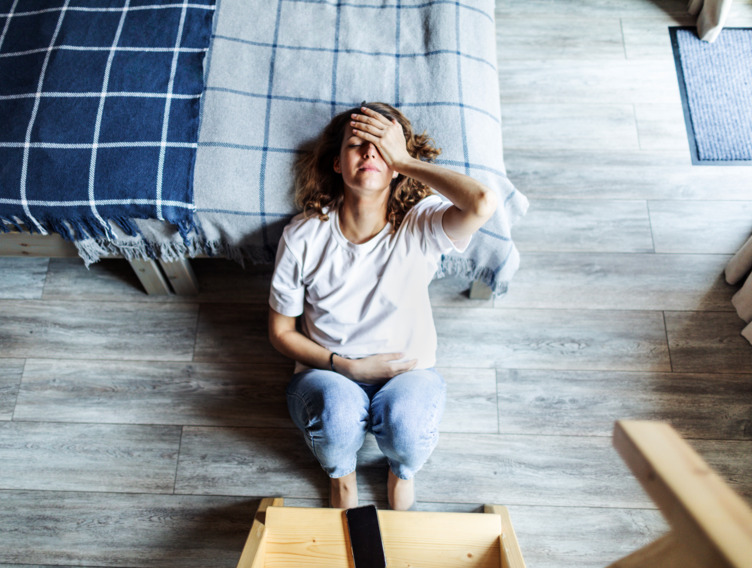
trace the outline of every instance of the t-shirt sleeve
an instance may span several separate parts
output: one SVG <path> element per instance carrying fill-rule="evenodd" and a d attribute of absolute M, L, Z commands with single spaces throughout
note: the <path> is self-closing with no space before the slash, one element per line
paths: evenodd
<path fill-rule="evenodd" d="M 271 285 L 269 301 L 270 307 L 280 314 L 291 317 L 296 317 L 302 314 L 304 309 L 305 288 L 302 279 L 302 272 L 300 262 L 293 253 L 287 243 L 286 234 L 283 234 L 279 244 Z"/>
<path fill-rule="evenodd" d="M 432 250 L 440 254 L 444 254 L 453 251 L 461 253 L 465 251 L 470 243 L 471 236 L 459 241 L 453 241 L 446 233 L 443 226 L 443 215 L 453 205 L 449 202 L 443 200 L 437 196 L 430 196 L 423 200 L 413 208 L 413 230 L 420 231 L 422 237 L 424 250 Z"/>

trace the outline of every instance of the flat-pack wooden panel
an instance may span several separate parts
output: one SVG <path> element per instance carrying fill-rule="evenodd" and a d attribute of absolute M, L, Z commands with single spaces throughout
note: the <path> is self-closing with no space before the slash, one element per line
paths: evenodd
<path fill-rule="evenodd" d="M 447 568 L 456 566 L 469 567 L 497 568 L 501 566 L 502 515 L 497 514 L 377 511 L 388 566 Z M 337 509 L 269 507 L 266 511 L 260 550 L 264 558 L 263 566 L 268 568 L 297 565 L 350 568 L 349 545 L 344 511 Z"/>

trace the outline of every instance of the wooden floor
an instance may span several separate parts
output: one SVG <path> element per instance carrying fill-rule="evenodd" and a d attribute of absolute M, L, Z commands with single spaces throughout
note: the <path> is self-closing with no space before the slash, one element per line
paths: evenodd
<path fill-rule="evenodd" d="M 746 498 L 752 502 L 752 348 L 739 334 L 743 326 L 729 303 L 735 288 L 723 283 L 722 267 L 752 231 L 752 168 L 691 166 L 666 26 L 689 23 L 680 0 L 498 0 L 497 4 L 499 63 L 506 159 L 510 178 L 531 200 L 530 212 L 514 232 L 524 263 L 506 298 L 472 302 L 449 280 L 431 286 L 439 337 L 439 365 L 449 383 L 449 401 L 438 448 L 417 479 L 419 507 L 426 510 L 479 511 L 482 503 L 508 504 L 529 567 L 603 566 L 665 531 L 662 519 L 610 445 L 613 421 L 620 418 L 667 419 Z M 273 351 L 266 340 L 265 319 L 268 269 L 241 270 L 227 261 L 196 261 L 202 295 L 196 299 L 146 297 L 123 261 L 102 262 L 87 271 L 77 259 L 0 259 L 0 566 L 234 567 L 260 496 L 281 495 L 294 505 L 324 505 L 327 483 L 287 416 L 283 391 L 292 366 Z M 386 469 L 371 438 L 361 454 L 361 500 L 384 506 Z M 752 26 L 752 1 L 736 0 L 729 25 Z"/>

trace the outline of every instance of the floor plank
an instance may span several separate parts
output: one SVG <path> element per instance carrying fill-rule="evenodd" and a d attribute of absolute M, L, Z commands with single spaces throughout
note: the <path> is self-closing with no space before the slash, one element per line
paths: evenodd
<path fill-rule="evenodd" d="M 629 15 L 621 18 L 621 23 L 627 59 L 662 59 L 667 60 L 673 58 L 673 54 L 668 27 L 673 26 L 687 26 L 695 24 L 695 18 L 689 15 L 671 14 L 651 14 L 649 18 Z"/>
<path fill-rule="evenodd" d="M 156 362 L 120 362 L 115 368 L 108 362 L 69 360 L 29 359 L 27 363 L 16 407 L 15 421 L 39 421 L 137 424 L 280 427 L 293 427 L 287 414 L 284 390 L 290 375 L 290 368 L 256 364 L 215 364 Z"/>
<path fill-rule="evenodd" d="M 573 20 L 543 15 L 536 22 L 536 26 L 530 26 L 527 18 L 505 16 L 505 22 L 508 26 L 507 30 L 497 33 L 497 54 L 500 59 L 544 59 L 551 56 L 551 52 L 562 58 L 594 57 L 611 59 L 624 57 L 624 45 L 621 39 L 621 23 L 618 17 L 592 19 L 585 17 Z M 539 26 L 545 27 L 547 34 L 546 42 L 541 42 Z"/>
<path fill-rule="evenodd" d="M 25 362 L 23 359 L 18 359 L 0 358 L 0 421 L 12 419 Z"/>
<path fill-rule="evenodd" d="M 749 200 L 752 190 L 748 166 L 692 166 L 689 150 L 678 152 L 615 152 L 592 150 L 546 149 L 516 149 L 505 141 L 505 158 L 510 178 L 520 190 L 532 200 L 557 198 L 578 200 L 620 200 L 624 199 L 651 200 Z"/>
<path fill-rule="evenodd" d="M 666 14 L 687 15 L 687 4 L 681 0 L 653 0 L 649 2 L 636 2 L 629 0 L 584 0 L 557 6 L 558 0 L 526 0 L 522 3 L 518 0 L 496 0 L 496 15 L 502 26 L 508 17 L 514 17 L 522 14 L 535 18 L 557 16 L 564 19 L 578 20 L 582 18 L 595 18 L 599 19 L 622 16 L 661 17 Z M 528 20 L 524 25 L 530 25 Z"/>
<path fill-rule="evenodd" d="M 28 300 L 41 298 L 45 282 L 48 267 L 49 259 L 43 258 L 11 257 L 0 257 L 0 273 L 2 277 L 0 281 L 0 299 L 11 299 Z"/>
<path fill-rule="evenodd" d="M 689 146 L 687 138 L 686 128 L 683 121 L 683 110 L 680 104 L 641 104 L 635 105 L 635 116 L 639 142 L 639 147 L 643 150 L 672 151 L 686 151 Z"/>
<path fill-rule="evenodd" d="M 0 471 L 0 489 L 35 489 L 39 490 L 172 493 L 181 433 L 181 427 L 104 425 L 100 424 L 62 424 L 51 422 L 27 423 L 15 422 L 0 423 L 0 462 L 4 463 Z"/>
<path fill-rule="evenodd" d="M 416 496 L 419 501 L 466 502 L 464 488 L 468 488 L 474 500 L 480 503 L 518 504 L 556 506 L 633 507 L 642 508 L 654 506 L 616 454 L 608 438 L 528 435 L 442 434 L 439 444 L 429 460 L 416 477 Z M 374 440 L 368 437 L 359 457 L 362 480 L 359 489 L 364 499 L 385 498 L 387 463 L 382 459 Z"/>
<path fill-rule="evenodd" d="M 244 362 L 263 361 L 276 364 L 290 364 L 290 361 L 278 353 L 271 345 L 268 339 L 268 308 L 266 304 L 202 304 L 199 318 L 194 357 L 194 361 L 213 361 Z"/>
<path fill-rule="evenodd" d="M 441 435 L 439 446 L 418 476 L 417 498 L 421 501 L 464 501 L 458 487 L 471 487 L 475 499 L 482 503 L 578 505 L 621 507 L 639 507 L 652 506 L 610 445 L 610 440 L 601 438 L 534 436 L 510 436 L 447 433 Z M 183 439 L 176 491 L 181 494 L 264 495 L 274 491 L 290 497 L 326 496 L 326 476 L 296 432 L 285 430 L 200 428 L 186 427 Z M 359 455 L 359 493 L 364 501 L 385 498 L 386 462 L 370 434 Z"/>
<path fill-rule="evenodd" d="M 80 259 L 61 259 L 51 259 L 44 292 L 44 299 L 51 300 L 123 301 L 158 303 L 173 302 L 260 303 L 266 301 L 272 268 L 264 265 L 242 267 L 231 260 L 204 258 L 190 260 L 199 284 L 199 296 L 180 296 L 174 295 L 162 296 L 145 294 L 130 265 L 124 259 L 108 259 L 93 264 L 85 270 Z"/>
<path fill-rule="evenodd" d="M 481 309 L 463 312 L 446 308 L 438 308 L 433 311 L 438 330 L 438 365 L 445 367 L 464 367 L 470 362 L 477 367 L 518 368 L 646 370 L 670 370 L 663 319 L 660 313 L 641 311 L 524 310 L 507 308 Z"/>
<path fill-rule="evenodd" d="M 564 146 L 571 148 L 610 149 L 615 151 L 634 150 L 640 148 L 633 105 L 619 104 L 530 104 L 509 102 L 502 107 L 502 129 L 504 140 L 515 148 L 558 148 Z"/>
<path fill-rule="evenodd" d="M 667 532 L 668 527 L 658 511 L 647 509 L 608 509 L 581 507 L 552 507 L 538 506 L 534 507 L 513 505 L 509 507 L 510 516 L 527 566 L 538 568 L 558 568 L 562 566 L 577 566 L 583 568 L 602 568 L 640 548 Z"/>
<path fill-rule="evenodd" d="M 534 252 L 653 252 L 654 248 L 647 204 L 645 200 L 582 200 L 560 199 L 534 199 L 527 214 L 513 229 L 515 244 L 522 253 Z M 529 256 L 523 253 L 520 258 L 523 267 Z"/>
<path fill-rule="evenodd" d="M 324 498 L 328 496 L 328 486 L 327 477 L 305 444 L 301 433 L 296 429 L 184 427 L 175 493 L 181 494 L 261 496 L 275 495 Z"/>
<path fill-rule="evenodd" d="M 503 53 L 499 60 L 499 86 L 503 109 L 512 104 L 526 104 L 539 103 L 543 111 L 547 105 L 575 104 L 580 105 L 610 105 L 652 103 L 677 103 L 681 100 L 673 60 L 648 60 L 636 61 L 623 59 L 611 59 L 607 61 L 591 56 L 586 58 L 566 59 L 548 57 L 539 60 L 517 59 L 503 59 Z M 516 142 L 505 137 L 504 147 L 516 148 Z"/>
<path fill-rule="evenodd" d="M 508 294 L 495 301 L 495 306 L 509 308 L 535 308 L 601 310 L 699 310 L 733 311 L 731 299 L 737 288 L 726 284 L 722 271 L 731 256 L 725 255 L 575 253 L 568 254 L 527 252 Z"/>
<path fill-rule="evenodd" d="M 752 350 L 748 341 L 739 334 L 746 324 L 733 312 L 665 312 L 666 322 L 672 367 L 675 372 L 726 373 L 748 373 L 752 368 Z"/>
<path fill-rule="evenodd" d="M 497 400 L 496 373 L 493 369 L 465 368 L 438 368 L 439 373 L 445 378 L 447 386 L 447 403 L 440 427 L 440 432 L 489 433 L 495 433 L 499 431 L 497 411 Z"/>
<path fill-rule="evenodd" d="M 649 207 L 655 242 L 656 252 L 679 253 L 710 253 L 733 254 L 741 247 L 752 232 L 752 201 L 649 201 Z M 752 173 L 749 177 L 749 190 L 752 197 Z"/>
<path fill-rule="evenodd" d="M 668 421 L 683 437 L 734 440 L 752 440 L 752 374 L 737 375 L 634 372 L 521 370 L 497 370 L 500 432 L 504 434 L 522 434 L 533 432 L 548 435 L 601 436 L 611 437 L 616 419 Z"/>
<path fill-rule="evenodd" d="M 19 301 L 3 301 L 0 305 L 0 348 L 6 357 L 32 357 L 42 355 L 49 358 L 69 358 L 84 357 L 97 359 L 190 360 L 193 355 L 194 335 L 196 327 L 197 306 L 189 304 L 100 303 L 90 302 L 79 303 Z"/>
<path fill-rule="evenodd" d="M 116 567 L 203 568 L 208 565 L 229 568 L 235 566 L 250 529 L 258 501 L 235 497 L 219 497 L 131 494 L 76 493 L 20 491 L 2 491 L 3 514 L 0 518 L 0 563 L 30 565 L 63 565 Z"/>

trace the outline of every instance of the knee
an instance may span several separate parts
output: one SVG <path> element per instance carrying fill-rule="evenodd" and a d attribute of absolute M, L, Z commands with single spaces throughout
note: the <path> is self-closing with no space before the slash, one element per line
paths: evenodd
<path fill-rule="evenodd" d="M 434 447 L 438 439 L 440 422 L 443 408 L 443 399 L 423 402 L 423 404 L 412 404 L 408 401 L 398 400 L 394 401 L 385 408 L 382 425 L 384 434 L 389 438 L 391 446 L 396 454 L 406 456 L 411 455 L 417 448 Z"/>
<path fill-rule="evenodd" d="M 364 429 L 368 414 L 367 407 L 367 397 L 364 402 L 360 392 L 346 388 L 333 388 L 330 384 L 327 388 L 311 389 L 302 396 L 298 393 L 288 393 L 288 400 L 291 411 L 296 408 L 298 415 L 296 422 L 300 428 L 311 433 L 315 432 L 327 439 L 340 439 L 358 435 L 357 432 Z"/>
<path fill-rule="evenodd" d="M 324 405 L 320 414 L 317 418 L 318 428 L 323 436 L 329 439 L 337 439 L 341 440 L 360 437 L 365 430 L 367 423 L 367 410 L 359 406 L 348 404 L 343 404 L 341 400 L 337 402 Z"/>

